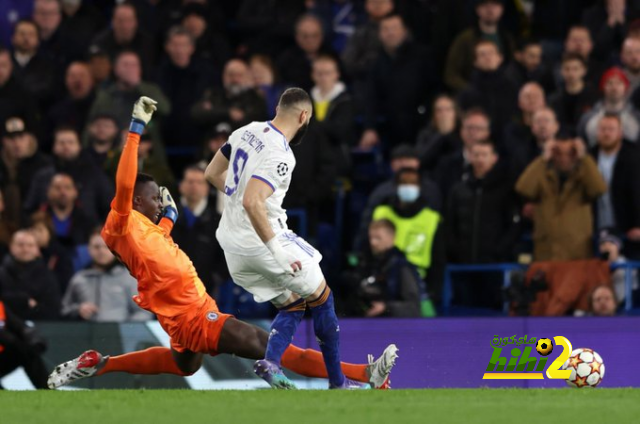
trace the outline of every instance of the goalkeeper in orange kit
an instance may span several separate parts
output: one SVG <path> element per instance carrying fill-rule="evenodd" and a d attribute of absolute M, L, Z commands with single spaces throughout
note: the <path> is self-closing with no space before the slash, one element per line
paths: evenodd
<path fill-rule="evenodd" d="M 219 311 L 215 300 L 208 295 L 189 258 L 173 241 L 170 234 L 178 215 L 176 206 L 167 189 L 158 186 L 151 176 L 138 173 L 138 147 L 141 134 L 156 108 L 156 101 L 142 96 L 134 106 L 129 134 L 119 162 L 116 178 L 116 194 L 102 232 L 103 237 L 107 245 L 138 281 L 138 295 L 133 298 L 140 307 L 155 314 L 160 324 L 171 338 L 171 348 L 155 347 L 118 356 L 104 356 L 93 350 L 85 352 L 77 358 L 57 366 L 48 378 L 48 387 L 54 389 L 82 378 L 114 372 L 124 372 L 134 374 L 160 374 L 165 373 L 186 376 L 193 374 L 200 368 L 204 355 L 231 354 L 250 359 L 264 359 L 268 338 L 267 332 Z M 390 345 L 379 359 L 366 364 L 341 364 L 346 377 L 371 385 L 376 388 L 387 388 L 389 375 L 397 357 L 395 345 Z M 309 377 L 326 378 L 327 374 L 321 352 L 309 349 L 300 349 L 290 344 L 282 359 L 283 366 L 299 374 Z M 280 383 L 273 387 L 289 389 L 296 387 L 290 382 Z"/>

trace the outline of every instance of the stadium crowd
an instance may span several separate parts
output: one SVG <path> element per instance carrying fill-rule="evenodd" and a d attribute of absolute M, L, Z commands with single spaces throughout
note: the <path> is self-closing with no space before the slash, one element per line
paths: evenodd
<path fill-rule="evenodd" d="M 342 313 L 354 316 L 433 316 L 441 304 L 445 264 L 490 264 L 520 261 L 575 261 L 599 259 L 608 264 L 640 259 L 640 2 L 633 0 L 246 0 L 236 2 L 217 0 L 3 0 L 0 5 L 0 299 L 20 318 L 30 320 L 81 319 L 91 321 L 124 321 L 153 319 L 130 300 L 137 284 L 98 236 L 114 194 L 115 173 L 134 100 L 143 95 L 159 101 L 156 116 L 140 140 L 140 171 L 150 174 L 179 198 L 180 216 L 171 235 L 192 260 L 207 288 L 225 308 L 224 296 L 235 296 L 215 233 L 223 206 L 222 197 L 205 181 L 204 168 L 235 128 L 273 117 L 279 96 L 289 86 L 299 86 L 310 92 L 315 112 L 303 144 L 293 147 L 297 161 L 285 207 L 292 211 L 291 226 L 315 241 L 324 255 L 328 279 L 340 299 Z M 502 308 L 501 278 L 490 274 L 468 274 L 457 279 L 453 300 L 462 306 Z M 624 279 L 618 272 L 591 283 L 592 294 L 587 313 L 610 316 L 625 296 Z"/>

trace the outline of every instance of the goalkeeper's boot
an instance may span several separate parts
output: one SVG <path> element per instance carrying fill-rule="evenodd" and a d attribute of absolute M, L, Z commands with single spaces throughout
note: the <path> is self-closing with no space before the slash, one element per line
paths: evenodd
<path fill-rule="evenodd" d="M 367 383 L 363 383 L 353 380 L 349 379 L 345 377 L 343 384 L 339 386 L 329 385 L 329 389 L 352 390 L 364 390 L 371 389 L 371 385 Z"/>
<path fill-rule="evenodd" d="M 298 389 L 288 377 L 286 377 L 279 366 L 271 361 L 264 359 L 255 362 L 254 367 L 254 371 L 257 375 L 268 383 L 272 388 L 276 389 L 293 390 Z"/>
<path fill-rule="evenodd" d="M 377 360 L 373 361 L 373 355 L 368 355 L 368 360 L 367 373 L 371 387 L 378 389 L 390 389 L 390 374 L 398 356 L 398 348 L 393 343 L 386 348 L 382 354 Z"/>
<path fill-rule="evenodd" d="M 94 376 L 107 360 L 98 352 L 93 350 L 89 350 L 80 355 L 79 357 L 56 366 L 52 373 L 49 375 L 47 383 L 50 389 L 55 389 L 81 379 Z"/>

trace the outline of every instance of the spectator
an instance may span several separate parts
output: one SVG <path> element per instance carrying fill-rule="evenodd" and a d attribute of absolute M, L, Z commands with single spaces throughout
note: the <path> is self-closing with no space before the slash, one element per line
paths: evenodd
<path fill-rule="evenodd" d="M 249 62 L 250 71 L 253 78 L 253 84 L 258 92 L 265 100 L 267 107 L 267 113 L 273 116 L 276 112 L 276 107 L 280 97 L 286 88 L 286 86 L 278 81 L 273 62 L 268 56 L 262 55 L 253 55 Z"/>
<path fill-rule="evenodd" d="M 320 215 L 321 209 L 333 204 L 333 190 L 337 172 L 335 160 L 330 146 L 324 134 L 320 131 L 315 122 L 311 122 L 302 143 L 290 145 L 296 160 L 296 165 L 292 173 L 288 194 L 284 199 L 283 206 L 286 210 L 301 208 L 307 213 L 307 227 L 305 230 L 294 222 L 288 226 L 301 235 L 307 233 L 309 237 L 315 237 Z"/>
<path fill-rule="evenodd" d="M 596 88 L 599 84 L 601 77 L 606 68 L 606 64 L 601 61 L 593 52 L 593 41 L 589 30 L 586 26 L 574 25 L 568 31 L 565 41 L 565 48 L 564 53 L 576 54 L 580 56 L 587 65 L 587 70 L 586 81 Z M 556 86 L 562 86 L 559 66 L 555 72 L 557 81 Z"/>
<path fill-rule="evenodd" d="M 503 64 L 503 57 L 500 52 L 497 45 L 490 41 L 481 41 L 476 45 L 474 68 L 469 85 L 459 94 L 458 102 L 462 110 L 466 111 L 472 108 L 482 108 L 491 118 L 493 134 L 502 135 L 504 126 L 508 123 L 518 103 L 518 94 L 517 89 L 505 75 Z"/>
<path fill-rule="evenodd" d="M 443 278 L 445 255 L 444 237 L 441 226 L 441 215 L 432 209 L 420 192 L 420 175 L 416 169 L 402 169 L 396 175 L 397 193 L 385 203 L 376 207 L 372 216 L 373 220 L 387 219 L 393 223 L 396 229 L 395 246 L 406 255 L 407 261 L 416 266 L 421 277 L 425 280 L 430 297 L 436 299 L 440 299 Z"/>
<path fill-rule="evenodd" d="M 370 71 L 364 96 L 365 100 L 364 129 L 359 145 L 362 150 L 369 150 L 384 140 L 388 143 L 382 146 L 384 150 L 390 151 L 396 145 L 414 141 L 420 126 L 420 116 L 417 110 L 429 101 L 436 84 L 433 67 L 428 59 L 430 54 L 429 50 L 411 40 L 402 17 L 395 13 L 380 20 L 379 35 L 382 46 L 378 57 Z M 386 122 L 382 127 L 378 120 L 380 114 L 386 118 Z"/>
<path fill-rule="evenodd" d="M 32 16 L 33 6 L 33 2 L 30 1 L 26 2 L 19 0 L 11 0 L 0 2 L 0 46 L 9 46 L 11 37 L 16 22 L 21 19 L 25 19 Z"/>
<path fill-rule="evenodd" d="M 409 145 L 400 145 L 393 150 L 391 154 L 390 167 L 394 175 L 386 181 L 378 185 L 369 196 L 360 221 L 360 227 L 354 242 L 354 250 L 359 251 L 366 250 L 364 245 L 367 239 L 368 226 L 372 219 L 374 209 L 396 194 L 397 190 L 397 176 L 399 171 L 403 169 L 409 169 L 420 170 L 420 159 L 417 150 Z M 421 177 L 420 192 L 422 196 L 431 209 L 438 211 L 442 210 L 442 202 L 440 192 L 436 184 L 424 173 Z"/>
<path fill-rule="evenodd" d="M 421 167 L 429 171 L 433 171 L 439 159 L 460 149 L 462 144 L 458 134 L 459 124 L 459 113 L 455 100 L 447 94 L 441 94 L 434 100 L 432 110 L 432 118 L 428 125 L 423 128 L 417 136 L 416 147 L 420 156 Z"/>
<path fill-rule="evenodd" d="M 582 116 L 578 128 L 579 134 L 587 141 L 589 146 L 593 146 L 596 144 L 598 123 L 604 114 L 618 114 L 622 122 L 624 138 L 632 142 L 636 142 L 640 133 L 640 113 L 629 101 L 627 96 L 629 92 L 629 82 L 622 70 L 616 67 L 609 69 L 602 77 L 600 87 L 603 92 L 603 99 L 594 106 L 592 110 Z"/>
<path fill-rule="evenodd" d="M 527 138 L 512 141 L 505 146 L 505 152 L 510 162 L 510 174 L 513 180 L 517 180 L 526 167 L 543 152 L 545 144 L 550 141 L 553 142 L 559 130 L 559 124 L 556 118 L 554 111 L 547 106 L 536 111 L 533 115 L 531 122 L 531 135 Z"/>
<path fill-rule="evenodd" d="M 343 51 L 349 39 L 353 35 L 358 24 L 362 22 L 365 16 L 363 8 L 362 2 L 357 0 L 313 0 L 308 8 L 310 13 L 319 17 L 322 22 L 328 43 L 335 52 L 339 54 Z"/>
<path fill-rule="evenodd" d="M 323 45 L 324 41 L 322 22 L 315 15 L 302 15 L 296 23 L 294 34 L 296 45 L 284 51 L 277 59 L 277 65 L 281 78 L 285 84 L 295 86 L 302 88 L 306 91 L 310 90 L 313 84 L 311 77 L 312 63 L 319 56 L 325 54 L 330 54 L 333 52 Z"/>
<path fill-rule="evenodd" d="M 71 61 L 81 59 L 84 52 L 87 48 L 93 32 L 83 32 L 83 28 L 72 25 L 78 22 L 63 21 L 62 6 L 61 2 L 54 0 L 35 0 L 34 4 L 33 21 L 37 26 L 39 31 L 40 45 L 40 52 L 51 61 L 55 63 L 57 67 L 62 68 L 66 67 Z"/>
<path fill-rule="evenodd" d="M 149 312 L 142 309 L 133 301 L 133 296 L 137 294 L 137 281 L 131 276 L 129 272 L 115 257 L 107 247 L 98 229 L 91 234 L 88 247 L 92 262 L 89 268 L 79 271 L 74 275 L 62 300 L 62 315 L 68 318 L 94 322 L 123 322 L 146 321 L 152 319 L 153 315 Z"/>
<path fill-rule="evenodd" d="M 77 247 L 81 245 L 86 245 L 90 234 L 97 222 L 85 213 L 82 207 L 77 204 L 78 194 L 78 190 L 73 179 L 69 174 L 61 173 L 56 173 L 52 178 L 47 191 L 47 202 L 41 208 L 45 213 L 47 222 L 52 226 L 54 235 L 61 244 L 74 256 Z"/>
<path fill-rule="evenodd" d="M 194 164 L 185 169 L 182 180 L 179 185 L 180 201 L 180 213 L 172 232 L 173 239 L 187 254 L 193 262 L 199 276 L 205 285 L 207 292 L 213 295 L 218 287 L 229 278 L 223 253 L 216 239 L 215 234 L 221 216 L 216 209 L 216 198 L 210 194 L 209 186 L 205 178 L 203 167 Z"/>
<path fill-rule="evenodd" d="M 523 85 L 518 94 L 518 103 L 519 113 L 506 127 L 504 131 L 504 150 L 506 151 L 509 145 L 521 143 L 521 140 L 530 139 L 532 135 L 531 128 L 533 115 L 539 110 L 546 107 L 545 95 L 542 87 L 537 82 L 530 82 Z"/>
<path fill-rule="evenodd" d="M 478 18 L 477 24 L 461 33 L 457 36 L 450 47 L 445 67 L 444 80 L 448 87 L 458 92 L 464 90 L 471 81 L 474 65 L 474 56 L 477 61 L 477 44 L 482 41 L 490 41 L 496 46 L 497 52 L 500 56 L 508 61 L 511 57 L 514 49 L 514 43 L 511 35 L 501 30 L 499 24 L 503 14 L 504 8 L 501 0 L 477 0 L 475 8 Z"/>
<path fill-rule="evenodd" d="M 599 255 L 602 260 L 606 260 L 612 265 L 620 265 L 627 262 L 627 258 L 622 254 L 623 246 L 622 240 L 616 236 L 612 229 L 605 229 L 600 232 L 598 242 Z M 615 296 L 618 305 L 622 304 L 626 297 L 626 273 L 625 269 L 620 269 L 612 270 L 611 279 Z M 638 287 L 637 270 L 631 270 L 632 278 L 631 288 L 634 292 Z"/>
<path fill-rule="evenodd" d="M 42 169 L 35 175 L 28 194 L 23 205 L 27 213 L 31 213 L 47 201 L 47 191 L 55 174 L 63 173 L 71 176 L 78 191 L 78 201 L 90 219 L 97 222 L 105 219 L 110 209 L 110 203 L 115 191 L 111 182 L 107 179 L 105 174 L 91 159 L 90 155 L 86 152 L 82 151 L 79 136 L 73 128 L 67 127 L 58 127 L 54 133 L 53 157 L 54 161 L 52 166 Z"/>
<path fill-rule="evenodd" d="M 552 95 L 549 100 L 549 104 L 554 110 L 560 124 L 568 128 L 576 128 L 579 122 L 581 116 L 590 111 L 593 106 L 597 101 L 598 97 L 595 88 L 589 83 L 585 79 L 587 72 L 586 64 L 581 56 L 573 53 L 567 53 L 563 55 L 561 66 L 561 72 L 563 83 L 560 87 L 557 92 Z"/>
<path fill-rule="evenodd" d="M 65 83 L 67 94 L 64 98 L 53 105 L 49 111 L 47 117 L 47 132 L 46 136 L 50 137 L 54 129 L 60 126 L 72 126 L 80 135 L 86 126 L 89 111 L 95 99 L 94 83 L 89 66 L 83 62 L 72 62 L 66 70 Z"/>
<path fill-rule="evenodd" d="M 55 64 L 38 51 L 40 44 L 38 36 L 38 28 L 33 21 L 23 20 L 16 24 L 12 40 L 13 52 L 13 65 L 15 74 L 21 81 L 24 87 L 36 100 L 41 111 L 45 111 L 51 104 L 55 94 L 57 78 Z"/>
<path fill-rule="evenodd" d="M 110 81 L 113 65 L 112 61 L 108 54 L 97 47 L 95 46 L 90 48 L 88 55 L 88 62 L 94 82 L 95 86 L 99 88 L 106 88 Z"/>
<path fill-rule="evenodd" d="M 351 169 L 351 150 L 355 143 L 355 129 L 354 125 L 355 117 L 353 102 L 351 97 L 347 90 L 346 86 L 340 79 L 339 65 L 336 59 L 330 56 L 319 56 L 312 63 L 312 78 L 315 84 L 310 93 L 313 103 L 314 110 L 313 117 L 319 131 L 325 136 L 331 147 L 339 176 L 349 176 Z"/>
<path fill-rule="evenodd" d="M 299 0 L 279 0 L 275 2 L 264 2 L 264 0 L 243 0 L 238 8 L 237 17 L 237 31 L 243 41 L 239 47 L 241 51 L 247 51 L 250 55 L 255 53 L 266 54 L 273 58 L 291 45 L 291 36 L 294 32 L 296 22 L 300 15 L 306 11 L 306 3 Z"/>
<path fill-rule="evenodd" d="M 364 317 L 397 317 L 414 318 L 422 316 L 421 311 L 421 294 L 425 291 L 423 282 L 420 278 L 414 265 L 408 262 L 405 255 L 396 246 L 396 232 L 394 224 L 387 219 L 370 222 L 368 233 L 372 256 L 370 260 L 360 264 L 357 271 L 356 292 L 359 299 L 357 303 L 364 307 Z M 362 315 L 363 310 L 357 311 Z"/>
<path fill-rule="evenodd" d="M 106 19 L 96 5 L 91 2 L 84 0 L 62 0 L 61 3 L 65 28 L 72 28 L 78 42 L 82 43 L 82 51 L 86 51 L 91 41 L 100 30 L 106 26 Z"/>
<path fill-rule="evenodd" d="M 368 18 L 367 22 L 357 26 L 354 33 L 349 39 L 341 57 L 347 76 L 357 84 L 362 84 L 366 79 L 368 72 L 373 66 L 378 56 L 381 45 L 379 34 L 379 25 L 381 20 L 392 12 L 394 8 L 394 0 L 365 0 L 365 8 Z"/>
<path fill-rule="evenodd" d="M 196 159 L 209 164 L 217 152 L 227 141 L 232 131 L 231 127 L 232 126 L 225 122 L 220 122 L 213 130 L 206 134 L 203 148 L 203 152 L 201 156 Z"/>
<path fill-rule="evenodd" d="M 225 66 L 223 73 L 223 85 L 222 89 L 215 87 L 206 90 L 200 101 L 194 105 L 191 111 L 191 116 L 194 122 L 205 130 L 213 128 L 220 122 L 228 122 L 236 129 L 253 121 L 259 121 L 267 118 L 265 101 L 253 87 L 253 83 L 248 66 L 242 59 L 231 59 Z"/>
<path fill-rule="evenodd" d="M 46 267 L 41 257 L 34 235 L 30 231 L 20 230 L 13 235 L 10 247 L 10 254 L 6 257 L 0 266 L 0 292 L 5 305 L 23 320 L 54 320 L 58 318 L 60 313 L 60 295 L 59 288 L 54 276 Z"/>
<path fill-rule="evenodd" d="M 0 380 L 21 366 L 36 389 L 47 389 L 48 370 L 41 355 L 47 349 L 46 341 L 39 336 L 33 327 L 28 325 L 17 316 L 0 300 Z M 0 390 L 4 389 L 0 385 Z"/>
<path fill-rule="evenodd" d="M 74 273 L 74 254 L 62 245 L 55 236 L 51 223 L 44 211 L 39 211 L 31 216 L 31 225 L 28 230 L 35 236 L 42 258 L 47 268 L 55 275 L 61 294 L 65 292 L 70 281 Z"/>
<path fill-rule="evenodd" d="M 531 82 L 535 82 L 541 85 L 546 93 L 552 93 L 555 89 L 555 83 L 553 74 L 542 61 L 543 51 L 542 45 L 538 40 L 528 39 L 518 43 L 517 48 L 514 53 L 514 60 L 507 64 L 506 75 L 519 90 L 525 83 Z"/>
<path fill-rule="evenodd" d="M 640 259 L 640 171 L 638 165 L 640 161 L 640 156 L 636 145 L 623 140 L 620 118 L 616 115 L 606 115 L 599 121 L 597 140 L 597 147 L 592 151 L 600 172 L 608 188 L 607 192 L 600 197 L 597 202 L 597 229 L 614 228 L 617 234 L 625 235 L 628 240 L 625 244 L 625 256 L 634 259 Z"/>
<path fill-rule="evenodd" d="M 96 165 L 103 170 L 105 169 L 107 160 L 111 158 L 117 154 L 118 140 L 120 133 L 116 119 L 112 114 L 98 114 L 90 120 L 87 126 L 87 135 L 84 143 L 86 151 Z"/>
<path fill-rule="evenodd" d="M 513 260 L 513 252 L 519 233 L 519 216 L 517 210 L 517 200 L 510 181 L 507 177 L 504 165 L 500 163 L 498 153 L 494 144 L 487 139 L 475 143 L 471 148 L 471 172 L 468 178 L 454 185 L 449 196 L 446 218 L 448 252 L 447 259 L 452 262 L 468 264 L 507 262 Z"/>
<path fill-rule="evenodd" d="M 122 51 L 116 58 L 114 64 L 114 71 L 115 81 L 105 88 L 98 91 L 96 99 L 89 113 L 90 119 L 100 114 L 112 114 L 117 118 L 118 128 L 127 128 L 130 120 L 131 105 L 141 96 L 148 96 L 157 101 L 157 110 L 155 114 L 161 117 L 169 116 L 173 107 L 158 85 L 142 80 L 142 71 L 139 56 L 134 51 Z M 149 125 L 149 130 L 153 139 L 159 142 L 160 136 L 158 125 Z"/>
<path fill-rule="evenodd" d="M 585 10 L 582 17 L 582 21 L 589 30 L 595 42 L 595 52 L 604 60 L 608 60 L 613 56 L 617 56 L 620 51 L 620 48 L 629 29 L 629 23 L 640 16 L 640 11 L 637 3 L 633 1 L 619 0 L 604 0 L 598 2 L 591 7 Z"/>
<path fill-rule="evenodd" d="M 194 42 L 189 32 L 180 27 L 174 27 L 169 30 L 165 46 L 167 57 L 158 70 L 158 83 L 161 89 L 167 96 L 172 106 L 171 112 L 163 122 L 163 137 L 167 145 L 194 145 L 203 137 L 191 120 L 190 109 L 199 99 L 202 93 L 210 84 L 212 69 L 205 63 L 193 57 L 195 47 Z"/>
<path fill-rule="evenodd" d="M 23 202 L 26 198 L 32 182 L 37 172 L 51 164 L 51 159 L 38 150 L 38 144 L 36 138 L 25 125 L 24 121 L 19 118 L 13 117 L 6 120 L 2 142 L 2 152 L 0 156 L 0 185 L 5 197 L 5 218 L 14 225 L 21 226 L 24 220 L 22 208 Z"/>
<path fill-rule="evenodd" d="M 212 75 L 216 77 L 211 80 L 217 80 L 225 63 L 228 61 L 231 56 L 230 46 L 227 40 L 214 25 L 212 29 L 211 21 L 207 15 L 206 9 L 202 4 L 190 3 L 183 8 L 183 16 L 181 21 L 181 25 L 191 36 L 195 43 L 194 57 L 203 62 L 213 67 Z"/>
<path fill-rule="evenodd" d="M 2 216 L 5 210 L 5 206 L 4 197 L 1 190 L 0 193 L 0 263 L 8 252 L 8 248 L 12 234 L 18 229 L 9 222 Z"/>
<path fill-rule="evenodd" d="M 595 199 L 606 191 L 606 184 L 598 172 L 597 166 L 591 157 L 586 154 L 586 148 L 581 140 L 562 135 L 545 144 L 544 154 L 528 166 L 517 182 L 516 187 L 518 194 L 535 203 L 533 215 L 534 227 L 534 257 L 535 261 L 588 259 L 593 256 L 592 250 L 593 221 L 592 204 Z"/>
<path fill-rule="evenodd" d="M 463 179 L 465 174 L 470 171 L 471 148 L 477 141 L 489 139 L 491 133 L 490 128 L 492 123 L 486 113 L 480 109 L 471 109 L 463 115 L 460 133 L 460 138 L 462 141 L 462 146 L 457 150 L 440 159 L 433 173 L 434 178 L 440 190 L 441 197 L 446 200 L 450 191 L 452 186 Z"/>
<path fill-rule="evenodd" d="M 622 65 L 622 69 L 630 83 L 630 93 L 634 93 L 640 85 L 640 39 L 633 37 L 628 37 L 624 40 L 620 57 Z"/>
<path fill-rule="evenodd" d="M 615 316 L 617 307 L 617 301 L 615 293 L 613 289 L 610 285 L 600 285 L 593 290 L 589 299 L 589 306 L 591 315 L 600 317 Z"/>
<path fill-rule="evenodd" d="M 135 52 L 141 63 L 142 68 L 146 74 L 150 71 L 150 67 L 154 64 L 155 54 L 156 50 L 152 38 L 141 31 L 138 27 L 138 21 L 135 7 L 132 4 L 126 3 L 117 4 L 114 8 L 110 27 L 99 34 L 95 37 L 92 43 L 92 48 L 97 48 L 109 54 L 111 60 L 116 61 L 116 59 L 123 51 L 131 51 Z"/>
<path fill-rule="evenodd" d="M 29 128 L 35 128 L 37 121 L 37 105 L 29 92 L 23 87 L 22 83 L 13 73 L 13 64 L 11 54 L 5 48 L 0 45 L 0 123 L 4 124 L 10 117 L 21 117 Z"/>

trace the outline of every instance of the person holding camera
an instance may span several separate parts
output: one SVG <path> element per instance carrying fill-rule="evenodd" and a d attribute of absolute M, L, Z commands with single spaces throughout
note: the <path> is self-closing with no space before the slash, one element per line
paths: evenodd
<path fill-rule="evenodd" d="M 593 214 L 592 207 L 594 201 L 606 191 L 606 184 L 600 173 L 594 160 L 586 154 L 586 147 L 582 140 L 563 134 L 545 143 L 543 155 L 531 163 L 525 170 L 516 183 L 516 192 L 530 201 L 534 203 L 533 219 L 534 223 L 534 257 L 536 261 L 588 259 L 592 257 Z"/>
<path fill-rule="evenodd" d="M 47 382 L 48 372 L 41 356 L 46 350 L 46 341 L 39 336 L 33 327 L 29 326 L 9 310 L 0 299 L 0 379 L 12 372 L 19 367 L 23 367 L 33 386 L 38 389 L 47 389 Z"/>
<path fill-rule="evenodd" d="M 371 258 L 362 263 L 353 281 L 359 302 L 364 308 L 364 317 L 418 317 L 422 316 L 421 307 L 421 300 L 425 292 L 423 282 L 420 278 L 414 265 L 410 264 L 403 253 L 395 247 L 396 230 L 394 224 L 386 218 L 369 223 L 369 243 L 371 247 Z"/>

